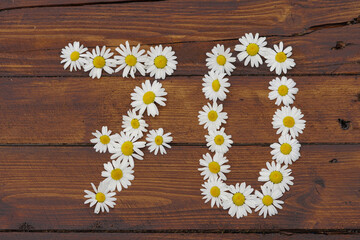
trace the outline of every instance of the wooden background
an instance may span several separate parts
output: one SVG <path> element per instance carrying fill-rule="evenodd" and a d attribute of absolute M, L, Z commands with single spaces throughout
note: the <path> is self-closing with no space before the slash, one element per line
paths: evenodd
<path fill-rule="evenodd" d="M 274 1 L 216 0 L 115 1 L 87 0 L 1 0 L 0 8 L 0 239 L 112 239 L 119 237 L 126 239 L 205 239 L 209 238 L 234 239 L 354 239 L 359 238 L 360 214 L 360 2 L 356 0 L 301 1 L 281 0 Z M 197 113 L 206 102 L 201 90 L 202 75 L 208 71 L 205 65 L 205 53 L 218 43 L 233 48 L 238 38 L 247 32 L 260 33 L 271 45 L 280 41 L 292 46 L 296 67 L 288 73 L 296 82 L 299 89 L 295 103 L 304 113 L 307 124 L 304 134 L 298 138 L 302 144 L 301 159 L 292 166 L 295 185 L 284 195 L 285 205 L 278 215 L 265 220 L 255 214 L 242 219 L 231 218 L 225 211 L 203 203 L 199 190 L 203 181 L 197 170 L 199 157 L 206 151 L 204 135 L 206 131 L 198 125 Z M 90 189 L 90 182 L 98 183 L 103 178 L 99 175 L 110 155 L 96 153 L 90 143 L 91 133 L 105 124 L 114 131 L 121 131 L 122 116 L 130 107 L 130 92 L 147 78 L 123 79 L 120 73 L 93 80 L 86 73 L 65 71 L 60 63 L 59 52 L 68 42 L 79 41 L 89 47 L 106 45 L 113 49 L 127 40 L 133 44 L 140 43 L 147 49 L 152 45 L 161 44 L 173 46 L 179 63 L 175 74 L 162 82 L 168 93 L 167 107 L 160 109 L 160 117 L 146 118 L 151 128 L 161 127 L 174 134 L 173 148 L 164 156 L 155 156 L 145 151 L 145 160 L 135 162 L 135 179 L 129 189 L 119 194 L 116 208 L 109 214 L 93 215 L 93 210 L 83 203 L 83 189 Z M 246 67 L 238 61 L 231 82 L 230 94 L 223 107 L 229 116 L 227 133 L 232 135 L 235 143 L 228 155 L 232 166 L 228 184 L 245 181 L 258 189 L 258 171 L 271 159 L 269 145 L 278 139 L 270 119 L 277 107 L 267 99 L 268 83 L 275 75 L 264 65 L 257 69 Z"/>

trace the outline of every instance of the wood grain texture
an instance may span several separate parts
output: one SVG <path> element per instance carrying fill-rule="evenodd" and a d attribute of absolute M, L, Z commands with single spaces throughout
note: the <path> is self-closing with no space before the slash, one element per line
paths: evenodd
<path fill-rule="evenodd" d="M 145 160 L 135 162 L 135 178 L 130 188 L 119 193 L 116 208 L 109 214 L 95 215 L 92 209 L 83 204 L 83 189 L 90 189 L 90 182 L 97 183 L 103 179 L 100 174 L 103 169 L 102 164 L 109 159 L 109 155 L 96 153 L 91 147 L 1 147 L 0 167 L 2 171 L 0 178 L 0 229 L 20 229 L 43 230 L 49 229 L 88 230 L 167 230 L 186 229 L 190 230 L 249 229 L 261 230 L 288 229 L 356 229 L 360 223 L 359 173 L 360 167 L 358 160 L 360 156 L 360 145 L 340 145 L 332 146 L 316 145 L 314 146 L 303 146 L 301 150 L 302 158 L 293 165 L 294 186 L 283 197 L 285 204 L 279 215 L 266 219 L 253 214 L 244 219 L 231 218 L 226 211 L 216 208 L 211 208 L 209 204 L 204 204 L 199 190 L 203 181 L 198 171 L 198 160 L 208 149 L 203 147 L 174 147 L 164 156 L 154 156 L 145 151 Z M 269 147 L 250 146 L 232 147 L 227 155 L 232 167 L 228 177 L 227 185 L 245 181 L 256 189 L 261 185 L 257 181 L 258 173 L 270 158 Z"/>
<path fill-rule="evenodd" d="M 130 94 L 135 86 L 140 85 L 144 78 L 134 80 L 118 78 L 109 78 L 105 77 L 100 80 L 70 77 L 72 78 L 2 78 L 0 82 L 0 90 L 2 98 L 0 102 L 0 132 L 0 144 L 89 144 L 92 137 L 91 133 L 105 125 L 117 133 L 121 131 L 122 116 L 130 107 Z M 360 143 L 360 98 L 360 84 L 358 76 L 342 76 L 341 78 L 333 76 L 294 76 L 299 92 L 296 96 L 295 105 L 303 111 L 307 124 L 305 131 L 298 139 L 304 143 Z M 230 93 L 224 103 L 224 109 L 229 115 L 228 123 L 225 125 L 227 134 L 231 134 L 235 144 L 273 143 L 279 138 L 271 123 L 274 112 L 278 107 L 268 99 L 268 82 L 273 78 L 270 76 L 234 76 L 229 78 L 231 83 Z M 198 112 L 207 101 L 201 91 L 202 77 L 171 77 L 161 82 L 168 93 L 167 107 L 160 107 L 160 115 L 154 118 L 144 117 L 149 124 L 149 129 L 161 127 L 173 133 L 174 143 L 205 144 L 204 136 L 208 132 L 198 125 Z M 348 130 L 344 130 L 338 120 L 350 121 Z"/>
<path fill-rule="evenodd" d="M 82 240 L 80 239 L 94 240 L 103 239 L 101 240 L 124 239 L 162 239 L 174 239 L 172 240 L 181 239 L 193 240 L 202 239 L 220 239 L 224 240 L 231 239 L 248 239 L 250 240 L 255 239 L 282 240 L 282 239 L 289 240 L 311 240 L 315 239 L 337 240 L 358 239 L 360 235 L 356 234 L 352 235 L 348 234 L 335 234 L 331 235 L 309 234 L 303 234 L 285 235 L 290 233 L 278 234 L 279 233 L 270 234 L 241 233 L 225 233 L 221 234 L 213 233 L 32 233 L 34 232 L 26 233 L 0 233 L 0 239 L 13 240 L 50 240 Z"/>
<path fill-rule="evenodd" d="M 171 1 L 157 2 L 155 9 L 153 3 L 147 2 L 115 5 L 104 5 L 73 7 L 22 9 L 0 12 L 0 76 L 88 76 L 83 71 L 71 72 L 63 69 L 59 56 L 61 49 L 69 42 L 80 41 L 90 48 L 99 45 L 107 45 L 113 48 L 128 40 L 133 44 L 141 43 L 146 50 L 151 45 L 162 43 L 173 47 L 177 54 L 179 63 L 174 75 L 204 75 L 207 71 L 205 64 L 205 53 L 218 43 L 233 48 L 238 43 L 237 39 L 246 32 L 255 31 L 268 37 L 269 46 L 280 41 L 293 47 L 293 53 L 297 66 L 288 74 L 360 74 L 360 68 L 360 41 L 357 37 L 360 33 L 359 17 L 360 5 L 357 1 L 342 4 L 337 1 L 327 1 L 325 5 L 318 8 L 310 8 L 312 1 L 292 4 L 287 1 L 268 2 L 264 1 L 225 1 L 220 3 L 216 1 L 207 2 L 187 0 L 188 1 Z M 234 75 L 261 74 L 270 74 L 269 69 L 263 64 L 259 69 L 247 67 L 237 61 Z M 337 47 L 337 41 L 343 42 L 343 47 Z M 249 15 L 249 3 L 253 12 Z M 120 77 L 121 72 L 111 76 Z"/>

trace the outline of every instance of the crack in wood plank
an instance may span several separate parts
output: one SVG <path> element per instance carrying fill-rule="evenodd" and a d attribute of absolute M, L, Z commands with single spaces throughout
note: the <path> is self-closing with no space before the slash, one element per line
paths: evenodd
<path fill-rule="evenodd" d="M 45 8 L 64 7 L 79 7 L 83 6 L 100 5 L 120 4 L 134 3 L 149 2 L 158 2 L 167 1 L 165 0 L 127 0 L 123 1 L 106 2 L 102 1 L 97 2 L 79 3 L 74 3 L 60 4 L 40 5 L 28 6 L 12 7 L 0 9 L 0 12 L 5 11 L 15 10 L 33 8 Z"/>
<path fill-rule="evenodd" d="M 267 38 L 273 37 L 286 38 L 302 36 L 308 35 L 315 32 L 325 29 L 333 28 L 337 28 L 351 25 L 355 25 L 360 23 L 360 16 L 353 18 L 348 21 L 339 22 L 335 23 L 327 23 L 323 24 L 315 25 L 305 28 L 303 32 L 288 34 L 283 35 L 279 34 L 274 34 L 262 35 Z M 224 39 L 200 40 L 187 41 L 165 42 L 142 43 L 142 45 L 156 45 L 163 44 L 161 45 L 170 44 L 176 45 L 174 44 L 197 43 L 214 43 L 230 41 L 238 40 L 238 38 L 228 38 Z M 45 49 L 31 49 L 24 51 L 18 51 L 4 52 L 9 53 L 17 53 L 24 52 L 37 51 L 41 50 L 43 51 L 56 50 L 59 48 L 47 48 Z M 138 2 L 157 2 L 164 1 L 166 0 L 139 0 Z M 129 3 L 134 1 L 121 1 L 117 2 L 107 2 L 107 4 L 114 3 Z M 94 5 L 97 3 L 92 3 L 90 4 L 80 4 L 76 5 L 76 4 L 70 6 Z M 47 6 L 41 6 L 44 7 L 53 7 L 66 6 L 64 5 L 51 5 Z M 21 7 L 17 8 L 12 9 L 33 8 L 37 8 L 35 7 Z M 114 46 L 110 45 L 106 47 L 114 48 L 119 46 Z M 89 48 L 95 48 L 95 46 L 86 46 Z M 0 12 L 5 10 L 4 9 L 0 9 Z M 353 63 L 359 63 L 354 61 Z"/>
<path fill-rule="evenodd" d="M 307 35 L 324 29 L 333 28 L 343 27 L 345 26 L 359 24 L 360 22 L 360 14 L 359 16 L 354 18 L 349 21 L 338 22 L 334 23 L 328 23 L 316 25 L 311 26 L 307 28 L 305 28 L 303 32 L 289 34 L 287 35 L 276 34 L 272 35 L 262 35 L 267 38 L 272 37 L 287 37 L 287 38 L 291 37 L 295 37 Z M 156 44 L 171 44 L 188 43 L 209 42 L 214 42 L 214 43 L 226 41 L 231 41 L 238 40 L 238 38 L 230 38 L 226 39 L 216 39 L 212 40 L 194 41 L 184 41 L 168 43 L 149 43 L 149 45 Z"/>

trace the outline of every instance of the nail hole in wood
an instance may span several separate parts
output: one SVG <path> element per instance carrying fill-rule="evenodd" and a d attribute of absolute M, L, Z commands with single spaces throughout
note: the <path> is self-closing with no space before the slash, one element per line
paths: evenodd
<path fill-rule="evenodd" d="M 337 41 L 335 47 L 330 48 L 333 50 L 339 50 L 344 48 L 348 45 L 344 42 L 342 41 Z"/>
<path fill-rule="evenodd" d="M 337 163 L 339 161 L 335 158 L 333 159 L 332 159 L 328 162 L 333 163 Z"/>
<path fill-rule="evenodd" d="M 34 227 L 26 222 L 22 223 L 19 227 L 19 230 L 24 231 L 29 231 L 34 229 Z"/>
<path fill-rule="evenodd" d="M 338 121 L 342 129 L 345 130 L 349 129 L 351 121 L 346 121 L 342 119 L 339 118 Z"/>
<path fill-rule="evenodd" d="M 323 179 L 319 178 L 318 178 L 316 179 L 315 180 L 315 184 L 316 184 L 324 188 L 325 187 L 325 183 Z"/>

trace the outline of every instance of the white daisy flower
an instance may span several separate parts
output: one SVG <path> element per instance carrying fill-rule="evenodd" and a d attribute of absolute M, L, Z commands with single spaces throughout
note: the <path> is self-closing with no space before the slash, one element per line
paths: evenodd
<path fill-rule="evenodd" d="M 247 216 L 248 213 L 252 213 L 252 212 L 251 208 L 255 208 L 256 204 L 256 198 L 255 196 L 251 194 L 254 190 L 249 184 L 247 187 L 245 182 L 241 183 L 240 185 L 238 182 L 235 186 L 233 185 L 228 186 L 229 194 L 228 192 L 227 199 L 223 201 L 223 206 L 224 210 L 229 209 L 228 214 L 233 217 L 236 213 L 236 218 L 242 218 L 243 216 Z"/>
<path fill-rule="evenodd" d="M 114 140 L 118 137 L 118 134 L 111 135 L 112 130 L 108 130 L 107 126 L 103 126 L 102 129 L 102 131 L 100 133 L 97 129 L 95 133 L 91 133 L 97 138 L 94 138 L 90 140 L 91 143 L 95 143 L 94 150 L 95 148 L 96 152 L 104 153 L 108 150 L 111 154 L 112 153 L 114 152 L 115 142 Z"/>
<path fill-rule="evenodd" d="M 145 142 L 136 140 L 138 139 L 133 137 L 128 133 L 121 132 L 119 136 L 115 140 L 116 143 L 115 148 L 115 152 L 111 157 L 111 159 L 116 159 L 121 162 L 129 162 L 130 166 L 134 168 L 134 158 L 139 160 L 143 160 L 144 153 L 139 149 L 145 147 Z"/>
<path fill-rule="evenodd" d="M 273 123 L 272 121 L 273 127 L 274 129 L 278 129 L 276 133 L 278 133 L 276 134 L 282 133 L 283 136 L 289 132 L 293 138 L 298 137 L 299 133 L 303 133 L 305 126 L 306 121 L 302 119 L 304 115 L 302 114 L 300 109 L 298 109 L 295 107 L 284 106 L 280 108 L 282 109 L 277 109 L 273 117 Z"/>
<path fill-rule="evenodd" d="M 279 205 L 285 203 L 277 198 L 279 198 L 283 195 L 279 189 L 272 189 L 265 186 L 261 186 L 261 189 L 262 193 L 256 190 L 255 192 L 256 198 L 257 196 L 256 202 L 256 206 L 257 206 L 255 210 L 256 212 L 260 210 L 259 215 L 259 216 L 264 215 L 265 219 L 267 215 L 272 216 L 272 215 L 276 215 L 278 212 L 276 208 L 281 209 L 283 208 L 281 207 L 283 206 Z"/>
<path fill-rule="evenodd" d="M 258 177 L 258 181 L 262 182 L 266 182 L 263 186 L 267 186 L 272 189 L 279 189 L 283 194 L 285 191 L 289 191 L 290 188 L 289 185 L 293 185 L 292 179 L 293 181 L 294 177 L 290 176 L 291 172 L 291 169 L 288 169 L 288 165 L 283 165 L 282 168 L 280 163 L 275 163 L 273 160 L 272 163 L 266 162 L 267 169 L 263 167 L 259 173 L 261 175 Z"/>
<path fill-rule="evenodd" d="M 148 116 L 152 116 L 154 117 L 159 114 L 158 108 L 157 107 L 155 103 L 159 104 L 161 106 L 165 106 L 165 103 L 166 99 L 164 96 L 168 95 L 164 88 L 162 88 L 162 84 L 155 80 L 151 86 L 150 80 L 146 80 L 145 83 L 142 83 L 142 88 L 138 87 L 134 88 L 135 93 L 131 93 L 131 98 L 133 101 L 130 105 L 136 109 L 133 110 L 138 111 L 139 109 L 139 114 L 142 115 L 147 109 L 147 112 Z"/>
<path fill-rule="evenodd" d="M 216 204 L 217 207 L 221 206 L 223 201 L 227 198 L 226 197 L 227 186 L 222 180 L 215 178 L 210 178 L 208 181 L 203 184 L 202 183 L 201 195 L 204 195 L 203 199 L 205 199 L 205 203 L 209 202 L 211 199 L 211 207 L 212 207 Z"/>
<path fill-rule="evenodd" d="M 172 51 L 172 47 L 166 47 L 163 49 L 162 45 L 159 45 L 154 47 L 150 47 L 150 50 L 146 53 L 148 53 L 148 57 L 145 63 L 146 65 L 146 73 L 150 73 L 150 77 L 156 76 L 155 77 L 155 79 L 165 79 L 166 75 L 172 75 L 172 74 L 176 68 L 177 63 L 175 53 L 176 52 Z"/>
<path fill-rule="evenodd" d="M 294 95 L 298 93 L 298 88 L 295 88 L 296 83 L 291 79 L 284 76 L 280 78 L 278 77 L 277 77 L 268 83 L 270 84 L 269 88 L 271 91 L 267 97 L 271 100 L 277 99 L 276 100 L 275 104 L 279 106 L 282 103 L 287 106 L 288 106 L 293 103 L 295 99 Z"/>
<path fill-rule="evenodd" d="M 226 112 L 222 112 L 223 108 L 223 104 L 218 104 L 214 101 L 212 106 L 209 102 L 207 105 L 203 106 L 203 111 L 199 111 L 198 120 L 199 118 L 199 124 L 204 126 L 205 129 L 212 130 L 214 131 L 219 129 L 221 125 L 221 124 L 225 124 L 228 117 Z"/>
<path fill-rule="evenodd" d="M 133 168 L 128 166 L 128 162 L 122 162 L 113 160 L 112 162 L 104 163 L 104 167 L 105 171 L 102 171 L 101 176 L 107 178 L 103 181 L 108 184 L 108 187 L 110 191 L 115 191 L 116 188 L 119 193 L 123 188 L 129 188 L 127 187 L 131 185 L 131 181 L 135 179 L 134 178 L 133 173 L 134 173 Z"/>
<path fill-rule="evenodd" d="M 120 46 L 115 49 L 120 55 L 121 56 L 116 56 L 113 58 L 117 60 L 117 64 L 120 65 L 118 68 L 116 68 L 115 72 L 119 72 L 120 70 L 124 69 L 122 75 L 124 77 L 128 77 L 129 72 L 132 78 L 135 78 L 135 74 L 137 70 L 139 71 L 142 76 L 145 76 L 145 68 L 144 64 L 147 58 L 146 54 L 143 54 L 146 52 L 143 49 L 139 51 L 140 47 L 139 43 L 136 47 L 134 45 L 131 50 L 128 40 L 125 44 L 126 45 L 120 44 Z"/>
<path fill-rule="evenodd" d="M 83 196 L 88 199 L 83 203 L 86 204 L 90 203 L 90 207 L 94 206 L 96 203 L 96 206 L 94 210 L 94 213 L 98 214 L 100 211 L 100 209 L 103 213 L 104 211 L 109 212 L 109 207 L 113 208 L 116 205 L 115 200 L 116 202 L 116 198 L 112 197 L 116 195 L 116 193 L 114 192 L 109 192 L 108 185 L 104 182 L 100 182 L 100 183 L 97 190 L 95 186 L 92 182 L 91 184 L 94 191 L 95 192 L 92 192 L 88 190 L 83 191 L 87 194 Z"/>
<path fill-rule="evenodd" d="M 142 115 L 138 114 L 137 114 L 135 110 L 128 110 L 127 115 L 123 115 L 122 128 L 124 129 L 123 131 L 130 134 L 130 136 L 137 138 L 141 138 L 142 137 L 144 132 L 148 132 L 147 131 L 148 124 L 142 119 Z"/>
<path fill-rule="evenodd" d="M 286 74 L 288 69 L 291 69 L 296 65 L 293 59 L 289 57 L 292 55 L 292 47 L 290 46 L 284 49 L 283 48 L 283 42 L 280 42 L 278 47 L 275 43 L 274 46 L 274 50 L 269 48 L 267 49 L 264 57 L 266 58 L 265 62 L 266 62 L 268 67 L 270 67 L 270 71 L 272 71 L 275 69 L 277 75 L 279 75 L 283 72 L 285 74 Z"/>
<path fill-rule="evenodd" d="M 213 53 L 207 53 L 205 54 L 209 57 L 206 59 L 206 66 L 210 69 L 217 72 L 222 73 L 226 72 L 226 74 L 230 76 L 232 71 L 236 68 L 235 67 L 232 63 L 235 62 L 236 58 L 235 57 L 231 57 L 232 53 L 230 52 L 230 48 L 224 49 L 224 45 L 217 44 L 217 46 L 214 46 L 211 51 Z"/>
<path fill-rule="evenodd" d="M 208 76 L 206 73 L 203 79 L 204 80 L 202 92 L 203 91 L 206 98 L 210 100 L 216 101 L 218 98 L 221 102 L 222 101 L 226 99 L 226 94 L 230 91 L 226 88 L 230 87 L 230 83 L 228 82 L 228 78 L 225 78 L 225 73 L 221 73 L 213 71 L 209 71 Z"/>
<path fill-rule="evenodd" d="M 100 51 L 99 45 L 95 47 L 97 48 L 92 50 L 92 53 L 88 51 L 86 54 L 86 62 L 84 66 L 84 71 L 86 72 L 90 70 L 89 76 L 93 78 L 97 77 L 98 79 L 100 78 L 102 74 L 102 70 L 106 71 L 109 74 L 111 74 L 115 71 L 111 68 L 116 67 L 116 60 L 114 59 L 110 59 L 110 58 L 113 54 L 110 48 L 107 49 L 104 45 Z"/>
<path fill-rule="evenodd" d="M 157 155 L 159 149 L 161 154 L 165 154 L 167 153 L 165 149 L 165 147 L 167 148 L 171 148 L 171 146 L 169 144 L 173 139 L 170 132 L 165 134 L 162 128 L 157 129 L 159 130 L 150 130 L 148 134 L 147 135 L 146 141 L 148 142 L 146 145 L 151 153 L 152 152 L 154 151 L 154 155 Z"/>
<path fill-rule="evenodd" d="M 205 135 L 205 136 L 207 143 L 207 147 L 209 147 L 209 150 L 213 152 L 216 152 L 224 154 L 228 151 L 231 146 L 231 145 L 233 142 L 231 139 L 231 135 L 227 135 L 224 133 L 225 129 L 226 128 L 221 128 L 220 130 L 216 131 L 209 131 L 209 135 Z"/>
<path fill-rule="evenodd" d="M 249 34 L 245 33 L 245 36 L 242 36 L 239 40 L 241 44 L 235 45 L 235 51 L 240 51 L 240 52 L 237 56 L 240 62 L 241 61 L 245 60 L 244 62 L 244 66 L 247 66 L 250 61 L 251 67 L 257 67 L 262 64 L 263 64 L 263 59 L 260 57 L 265 55 L 266 47 L 265 49 L 266 44 L 267 46 L 266 37 L 260 37 L 259 39 L 259 35 L 257 32 L 254 37 L 253 35 L 254 34 L 250 33 Z"/>
<path fill-rule="evenodd" d="M 299 144 L 298 140 L 294 138 L 292 139 L 290 135 L 286 134 L 279 137 L 279 143 L 274 143 L 269 146 L 274 149 L 271 152 L 272 156 L 273 155 L 272 159 L 274 159 L 279 163 L 283 164 L 281 163 L 287 164 L 285 165 L 291 164 L 297 160 L 300 156 L 300 149 L 301 145 Z"/>
<path fill-rule="evenodd" d="M 208 179 L 209 178 L 218 178 L 222 180 L 227 180 L 225 174 L 230 172 L 230 165 L 225 165 L 228 161 L 226 157 L 221 154 L 217 153 L 216 152 L 213 158 L 209 155 L 211 154 L 207 153 L 203 155 L 203 159 L 200 159 L 199 162 L 202 167 L 197 169 L 201 172 L 201 176 L 204 176 L 204 180 Z"/>
<path fill-rule="evenodd" d="M 64 65 L 64 69 L 66 69 L 69 65 L 70 67 L 70 71 L 74 70 L 76 71 L 81 69 L 85 63 L 86 54 L 84 54 L 88 49 L 79 43 L 79 42 L 76 41 L 72 44 L 70 43 L 62 49 L 60 57 L 64 59 L 61 62 L 61 64 L 65 63 Z"/>

